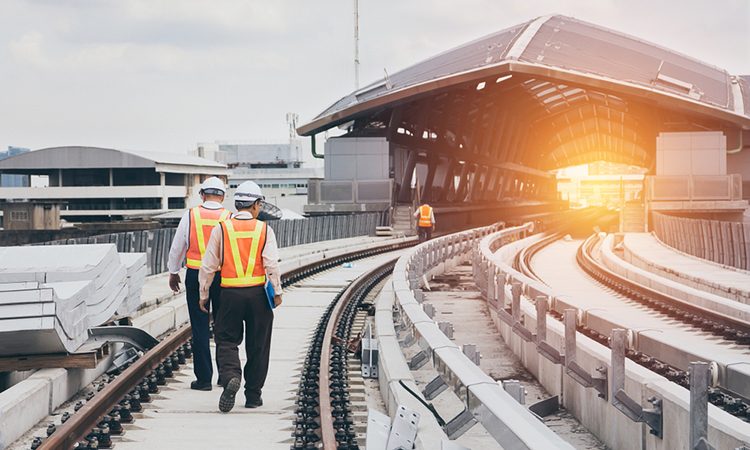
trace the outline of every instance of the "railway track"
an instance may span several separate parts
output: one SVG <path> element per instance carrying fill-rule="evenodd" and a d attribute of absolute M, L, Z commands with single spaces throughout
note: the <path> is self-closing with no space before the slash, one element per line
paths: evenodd
<path fill-rule="evenodd" d="M 391 273 L 397 257 L 364 274 L 339 293 L 321 318 L 315 331 L 302 369 L 296 403 L 292 449 L 317 449 L 321 444 L 323 449 L 351 450 L 358 449 L 349 399 L 347 379 L 348 343 L 355 314 L 359 306 L 372 289 Z"/>
<path fill-rule="evenodd" d="M 123 370 L 120 374 L 109 379 L 98 392 L 77 408 L 75 414 L 63 417 L 63 423 L 59 427 L 50 426 L 47 439 L 35 438 L 32 449 L 61 449 L 96 450 L 114 446 L 112 437 L 125 433 L 121 424 L 134 422 L 133 414 L 141 411 L 144 403 L 151 403 L 151 395 L 158 394 L 160 386 L 164 386 L 191 354 L 190 340 L 191 328 L 186 324 L 165 337 L 155 346 Z M 402 242 L 349 253 L 300 267 L 282 275 L 282 285 L 286 287 L 321 272 L 345 263 L 400 249 L 412 245 L 412 242 Z M 351 325 L 351 319 L 346 320 L 349 301 L 339 302 L 341 298 L 358 298 L 355 291 L 345 297 L 342 291 L 330 307 L 331 316 L 337 319 L 335 323 L 344 325 L 335 331 L 335 336 L 348 339 L 346 324 Z M 339 374 L 346 368 L 338 363 L 346 358 L 345 351 L 342 358 L 340 343 L 333 346 L 329 345 L 325 347 L 328 360 L 335 369 L 319 371 L 334 380 L 340 378 Z M 340 400 L 345 399 L 345 384 L 333 386 L 328 392 L 333 411 L 338 411 Z M 333 331 L 329 335 L 331 343 L 334 335 Z M 321 402 L 327 415 L 326 404 Z M 372 286 L 365 283 L 363 287 Z M 335 430 L 333 436 L 338 437 Z"/>
<path fill-rule="evenodd" d="M 597 233 L 584 241 L 578 248 L 576 254 L 576 262 L 589 277 L 620 295 L 641 305 L 658 314 L 665 315 L 669 318 L 699 332 L 710 333 L 723 341 L 735 346 L 747 348 L 750 344 L 750 324 L 664 294 L 623 277 L 609 270 L 594 257 L 593 252 L 600 239 Z M 709 402 L 737 417 L 750 421 L 750 403 L 747 397 L 721 384 L 721 377 L 716 374 L 717 383 L 709 389 Z M 640 365 L 687 389 L 690 388 L 687 367 L 675 367 L 652 355 L 631 348 L 625 353 L 628 358 Z M 514 261 L 514 268 L 528 277 L 543 282 L 533 270 L 531 262 L 534 255 L 558 238 L 550 235 L 518 252 Z M 610 347 L 610 337 L 581 323 L 578 327 L 578 331 L 603 345 Z M 713 362 L 714 371 L 727 371 L 720 363 Z M 549 313 L 558 320 L 562 321 L 562 313 L 553 310 Z"/>

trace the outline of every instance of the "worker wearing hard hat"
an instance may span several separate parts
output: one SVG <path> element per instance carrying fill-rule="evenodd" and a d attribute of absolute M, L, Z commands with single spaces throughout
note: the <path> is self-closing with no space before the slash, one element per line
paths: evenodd
<path fill-rule="evenodd" d="M 213 370 L 209 342 L 209 313 L 201 310 L 199 304 L 200 300 L 198 274 L 211 230 L 221 221 L 227 219 L 230 213 L 222 205 L 226 189 L 224 183 L 216 177 L 210 177 L 201 184 L 199 193 L 203 203 L 186 211 L 182 217 L 175 234 L 170 250 L 168 262 L 169 278 L 169 286 L 175 292 L 179 291 L 181 282 L 179 272 L 184 260 L 187 267 L 185 278 L 186 295 L 190 320 L 192 329 L 194 370 L 196 380 L 191 383 L 191 389 L 208 391 L 212 389 Z M 220 291 L 219 278 L 211 283 L 209 295 L 212 301 L 215 316 L 217 311 Z"/>
<path fill-rule="evenodd" d="M 208 304 L 209 290 L 214 273 L 220 271 L 221 287 L 221 307 L 215 321 L 215 334 L 218 371 L 224 389 L 219 402 L 219 410 L 226 413 L 233 408 L 236 394 L 239 390 L 243 373 L 237 348 L 243 340 L 243 324 L 246 329 L 245 344 L 247 359 L 244 368 L 245 390 L 245 407 L 254 408 L 262 405 L 261 393 L 268 371 L 272 327 L 274 315 L 271 305 L 278 306 L 282 301 L 277 242 L 274 232 L 267 224 L 257 219 L 263 205 L 264 197 L 258 185 L 250 180 L 239 185 L 234 195 L 235 206 L 238 212 L 229 219 L 219 224 L 212 230 L 199 274 L 201 305 L 202 309 Z M 269 295 L 267 280 L 275 292 Z"/>
<path fill-rule="evenodd" d="M 429 204 L 423 204 L 415 211 L 414 216 L 417 220 L 417 227 L 419 242 L 431 239 L 435 224 L 435 219 L 433 209 Z"/>

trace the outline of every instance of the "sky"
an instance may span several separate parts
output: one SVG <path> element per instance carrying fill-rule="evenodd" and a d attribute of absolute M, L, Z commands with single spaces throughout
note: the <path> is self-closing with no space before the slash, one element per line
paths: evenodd
<path fill-rule="evenodd" d="M 151 151 L 188 152 L 199 142 L 242 140 L 254 142 L 286 141 L 288 134 L 286 112 L 298 113 L 302 124 L 354 89 L 353 50 L 353 0 L 0 0 L 0 150 L 10 145 L 35 149 L 63 145 L 85 145 Z M 360 78 L 362 86 L 433 55 L 476 38 L 543 15 L 561 14 L 588 21 L 662 45 L 738 74 L 750 74 L 750 0 L 541 0 L 452 0 L 360 0 Z"/>

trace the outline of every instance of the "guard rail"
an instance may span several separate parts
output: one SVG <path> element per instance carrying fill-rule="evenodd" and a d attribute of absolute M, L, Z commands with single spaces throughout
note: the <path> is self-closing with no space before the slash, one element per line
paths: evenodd
<path fill-rule="evenodd" d="M 465 413 L 472 416 L 506 449 L 563 449 L 572 447 L 548 428 L 465 355 L 460 348 L 444 335 L 437 324 L 426 314 L 421 305 L 422 296 L 419 287 L 427 275 L 441 271 L 443 262 L 455 257 L 471 254 L 481 239 L 502 228 L 502 223 L 453 234 L 420 244 L 399 259 L 394 269 L 393 286 L 397 300 L 396 307 L 401 318 L 410 329 L 422 349 L 429 355 L 438 374 L 465 404 Z M 509 239 L 524 236 L 531 228 L 531 224 L 506 230 Z"/>

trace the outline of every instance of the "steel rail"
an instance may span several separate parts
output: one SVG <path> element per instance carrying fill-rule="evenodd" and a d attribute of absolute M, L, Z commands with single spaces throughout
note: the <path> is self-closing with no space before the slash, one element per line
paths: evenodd
<path fill-rule="evenodd" d="M 167 358 L 191 337 L 191 328 L 189 324 L 179 328 L 161 341 L 137 360 L 90 400 L 84 404 L 82 408 L 68 420 L 59 426 L 52 435 L 45 439 L 37 449 L 41 450 L 71 449 L 80 441 L 84 440 L 108 412 L 145 377 L 153 371 Z M 282 285 L 288 285 L 339 264 L 343 261 L 349 261 L 399 249 L 412 245 L 412 241 L 407 241 L 370 247 L 307 264 L 286 272 L 282 276 Z"/>
<path fill-rule="evenodd" d="M 334 307 L 326 326 L 322 345 L 319 376 L 319 399 L 320 431 L 323 448 L 335 450 L 338 446 L 333 420 L 333 409 L 331 404 L 330 373 L 331 357 L 334 334 L 344 310 L 350 302 L 356 300 L 358 293 L 369 284 L 371 284 L 374 276 L 388 268 L 392 269 L 399 257 L 394 258 L 374 268 L 363 274 L 350 284 L 343 292 L 339 300 Z"/>
<path fill-rule="evenodd" d="M 191 335 L 191 328 L 188 324 L 178 329 L 161 341 L 110 383 L 91 400 L 85 404 L 72 418 L 63 424 L 47 439 L 43 443 L 40 449 L 63 449 L 72 448 L 75 444 L 86 436 L 112 408 L 116 402 L 130 392 L 137 383 L 151 372 L 157 368 L 160 363 L 189 339 Z"/>
<path fill-rule="evenodd" d="M 682 322 L 695 327 L 700 327 L 688 319 L 692 316 L 701 316 L 720 325 L 715 333 L 723 336 L 729 340 L 750 341 L 750 323 L 711 310 L 663 293 L 624 277 L 610 270 L 598 262 L 592 255 L 593 248 L 601 238 L 595 233 L 579 246 L 576 256 L 576 260 L 586 273 L 598 281 L 615 290 L 653 309 L 666 314 Z M 729 336 L 735 336 L 734 340 Z"/>

